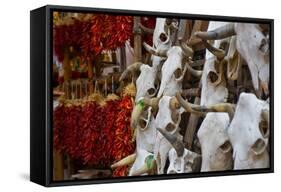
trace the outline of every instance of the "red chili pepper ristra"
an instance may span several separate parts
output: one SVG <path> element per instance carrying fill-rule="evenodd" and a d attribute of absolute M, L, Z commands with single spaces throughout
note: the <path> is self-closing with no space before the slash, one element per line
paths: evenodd
<path fill-rule="evenodd" d="M 62 62 L 64 58 L 64 53 L 65 49 L 71 46 L 79 53 L 82 58 L 86 58 L 93 55 L 98 55 L 104 50 L 115 50 L 116 48 L 124 46 L 125 42 L 130 39 L 131 39 L 133 35 L 132 31 L 133 25 L 133 16 L 119 16 L 100 14 L 94 14 L 91 19 L 87 21 L 83 21 L 75 19 L 73 23 L 69 25 L 61 25 L 55 26 L 53 32 L 54 36 L 53 41 L 54 50 L 55 54 L 60 62 Z"/>
<path fill-rule="evenodd" d="M 130 119 L 133 106 L 132 101 L 129 96 L 121 98 L 123 99 L 107 101 L 106 106 L 101 106 L 92 100 L 83 105 L 75 105 L 65 106 L 64 104 L 60 104 L 54 111 L 54 125 L 53 123 L 54 131 L 54 148 L 69 155 L 71 158 L 79 160 L 88 165 L 101 168 L 108 168 L 112 163 L 117 161 L 134 152 L 135 144 L 131 142 L 132 138 L 132 134 L 130 126 Z M 127 167 L 123 167 L 115 170 L 113 174 L 115 177 L 127 175 Z"/>

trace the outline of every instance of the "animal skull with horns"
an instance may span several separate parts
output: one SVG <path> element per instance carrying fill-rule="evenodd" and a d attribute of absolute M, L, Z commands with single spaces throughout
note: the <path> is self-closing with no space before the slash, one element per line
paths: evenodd
<path fill-rule="evenodd" d="M 185 173 L 196 172 L 200 171 L 201 161 L 201 156 L 196 153 L 195 153 L 184 148 L 184 145 L 182 141 L 175 136 L 171 134 L 167 131 L 163 129 L 158 129 L 159 132 L 169 141 L 172 146 L 172 147 L 169 152 L 169 166 L 166 174 Z"/>
<path fill-rule="evenodd" d="M 254 94 L 248 93 L 241 93 L 237 105 L 227 103 L 223 103 L 207 106 L 203 106 L 191 104 L 186 101 L 177 92 L 177 98 L 180 104 L 189 112 L 204 116 L 208 113 L 199 129 L 198 134 L 202 148 L 202 169 L 210 170 L 210 162 L 204 165 L 206 157 L 209 161 L 211 159 L 209 158 L 217 155 L 218 147 L 213 147 L 217 150 L 204 150 L 204 132 L 207 130 L 213 130 L 209 127 L 216 127 L 215 129 L 219 130 L 223 136 L 215 142 L 210 141 L 205 142 L 219 147 L 220 151 L 225 156 L 217 156 L 225 162 L 230 162 L 223 166 L 228 169 L 231 165 L 231 162 L 229 158 L 229 153 L 233 150 L 233 158 L 234 162 L 233 165 L 234 169 L 268 168 L 269 164 L 269 156 L 267 148 L 269 135 L 269 102 L 258 99 Z M 229 114 L 230 122 L 228 126 L 228 118 L 224 115 L 213 114 L 207 112 L 226 112 Z M 204 155 L 204 151 L 208 151 L 208 153 Z M 218 141 L 221 141 L 220 145 L 218 145 Z M 208 137 L 208 139 L 212 139 L 212 137 Z M 213 151 L 212 155 L 209 151 Z M 214 116 L 218 116 L 215 119 Z"/>
<path fill-rule="evenodd" d="M 239 23 L 232 23 L 219 27 L 211 31 L 205 32 L 198 32 L 194 35 L 204 40 L 215 40 L 222 39 L 233 36 L 236 36 L 236 48 L 239 53 L 247 63 L 250 70 L 251 75 L 254 88 L 257 90 L 261 87 L 265 94 L 268 94 L 269 72 L 269 35 L 265 35 L 263 32 L 263 28 L 259 24 Z"/>
<path fill-rule="evenodd" d="M 258 99 L 254 94 L 245 93 L 241 93 L 238 101 L 234 116 L 232 120 L 228 129 L 228 133 L 231 143 L 233 147 L 234 169 L 245 169 L 268 168 L 269 166 L 269 154 L 267 149 L 268 141 L 270 133 L 269 124 L 269 102 Z"/>
<path fill-rule="evenodd" d="M 158 129 L 162 129 L 167 131 L 180 139 L 182 139 L 182 137 L 179 133 L 179 124 L 181 120 L 181 114 L 183 111 L 180 107 L 175 97 L 166 96 L 162 96 L 162 97 L 159 101 L 158 107 L 159 105 L 159 107 L 157 115 L 155 121 L 156 126 Z M 154 152 L 154 157 L 156 160 L 157 164 L 158 174 L 162 174 L 164 173 L 164 169 L 168 155 L 169 150 L 173 147 L 172 146 L 166 138 L 159 132 L 156 133 L 156 138 Z"/>

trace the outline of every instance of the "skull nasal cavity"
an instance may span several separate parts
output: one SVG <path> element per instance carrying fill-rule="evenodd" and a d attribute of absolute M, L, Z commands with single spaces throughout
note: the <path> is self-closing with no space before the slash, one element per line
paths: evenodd
<path fill-rule="evenodd" d="M 149 88 L 151 89 L 147 89 L 149 90 L 147 91 L 149 95 L 154 95 L 155 93 L 155 89 L 153 88 Z"/>
<path fill-rule="evenodd" d="M 182 74 L 182 70 L 179 68 L 177 68 L 174 73 L 176 79 L 180 78 Z"/>
<path fill-rule="evenodd" d="M 170 132 L 174 130 L 175 129 L 175 125 L 174 124 L 170 122 L 170 123 L 167 124 L 166 129 L 166 130 Z"/>
<path fill-rule="evenodd" d="M 217 73 L 216 73 L 212 71 L 210 71 L 208 75 L 208 80 L 209 78 L 212 83 L 213 83 L 217 81 L 218 80 L 218 76 Z"/>
<path fill-rule="evenodd" d="M 165 33 L 161 33 L 159 37 L 162 42 L 165 42 L 167 39 L 167 35 Z"/>

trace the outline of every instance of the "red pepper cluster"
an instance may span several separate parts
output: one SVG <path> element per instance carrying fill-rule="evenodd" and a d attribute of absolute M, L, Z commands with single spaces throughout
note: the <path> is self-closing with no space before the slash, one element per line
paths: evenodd
<path fill-rule="evenodd" d="M 132 142 L 132 138 L 133 132 L 130 126 L 130 122 L 131 112 L 133 108 L 133 104 L 131 98 L 127 96 L 125 96 L 120 103 L 118 112 L 116 115 L 117 119 L 115 121 L 115 127 L 116 125 L 115 132 L 114 143 L 112 147 L 112 154 L 115 158 L 115 161 L 118 161 L 131 154 L 134 152 L 135 145 Z M 127 166 L 123 167 L 121 167 L 114 170 L 113 175 L 114 177 L 125 176 L 127 175 Z"/>
<path fill-rule="evenodd" d="M 93 50 L 97 56 L 102 50 L 114 50 L 119 47 L 124 46 L 125 41 L 131 38 L 133 35 L 132 30 L 133 32 L 133 17 L 131 16 L 123 16 L 109 15 L 105 15 L 99 14 L 101 15 L 95 15 L 92 20 L 93 24 L 91 29 L 93 35 L 91 41 L 93 48 Z"/>
<path fill-rule="evenodd" d="M 71 46 L 83 57 L 87 57 L 100 54 L 102 50 L 113 50 L 124 45 L 125 41 L 132 37 L 133 20 L 133 16 L 119 16 L 100 14 L 95 14 L 91 19 L 86 21 L 74 19 L 73 24 L 68 25 L 64 25 L 54 26 L 53 34 L 54 36 L 53 41 L 54 51 L 59 61 L 63 61 L 64 53 L 65 49 Z"/>
<path fill-rule="evenodd" d="M 107 105 L 103 106 L 98 105 L 95 101 L 89 101 L 82 105 L 77 105 L 65 106 L 65 104 L 59 105 L 54 111 L 53 116 L 54 122 L 53 126 L 54 130 L 54 148 L 69 155 L 72 159 L 80 160 L 85 164 L 101 168 L 109 167 L 112 163 L 117 161 L 134 152 L 135 144 L 131 142 L 132 138 L 132 132 L 130 126 L 130 118 L 133 105 L 131 99 L 128 97 L 121 98 L 123 99 L 107 101 Z M 126 170 L 119 174 L 125 174 Z"/>
<path fill-rule="evenodd" d="M 156 22 L 156 18 L 154 17 L 141 17 L 141 21 L 142 25 L 148 28 L 153 29 L 155 28 Z M 149 34 L 143 34 L 142 38 L 144 39 L 142 40 L 152 46 L 153 44 L 152 39 L 153 35 Z"/>

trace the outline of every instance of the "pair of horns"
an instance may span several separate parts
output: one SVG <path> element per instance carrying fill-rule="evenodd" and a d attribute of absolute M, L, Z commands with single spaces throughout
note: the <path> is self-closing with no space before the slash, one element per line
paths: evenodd
<path fill-rule="evenodd" d="M 136 153 L 132 154 L 124 158 L 117 162 L 112 165 L 111 164 L 111 169 L 115 169 L 115 168 L 124 166 L 129 165 L 133 163 L 134 163 L 134 162 L 136 158 Z"/>
<path fill-rule="evenodd" d="M 234 23 L 230 23 L 230 24 L 225 25 L 216 29 L 212 31 L 202 32 L 196 32 L 194 35 L 199 38 L 203 40 L 203 42 L 207 49 L 219 59 L 223 59 L 225 55 L 225 51 L 221 49 L 216 48 L 210 45 L 206 40 L 217 40 L 226 38 L 231 36 L 236 35 Z"/>
<path fill-rule="evenodd" d="M 186 63 L 185 64 L 185 65 L 187 69 L 192 75 L 196 77 L 201 78 L 201 77 L 203 73 L 203 71 L 201 70 L 196 70 L 191 67 L 190 64 L 194 62 L 191 60 L 190 60 Z"/>
<path fill-rule="evenodd" d="M 227 112 L 229 115 L 231 120 L 233 118 L 235 110 L 235 105 L 230 103 L 221 103 L 208 106 L 203 106 L 189 103 L 189 102 L 184 100 L 179 92 L 177 92 L 176 95 L 176 97 L 180 104 L 186 111 L 197 115 L 204 116 L 209 112 Z"/>
<path fill-rule="evenodd" d="M 144 42 L 143 45 L 146 50 L 147 51 L 153 55 L 161 57 L 167 57 L 167 50 L 158 50 L 156 49 Z M 186 43 L 181 42 L 180 45 L 182 49 L 185 56 L 188 57 L 192 57 L 194 53 L 192 49 L 191 47 L 190 49 L 190 47 L 186 45 Z"/>

